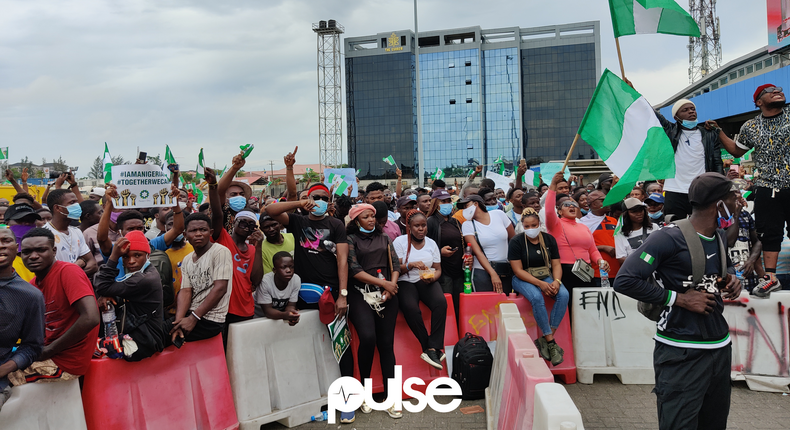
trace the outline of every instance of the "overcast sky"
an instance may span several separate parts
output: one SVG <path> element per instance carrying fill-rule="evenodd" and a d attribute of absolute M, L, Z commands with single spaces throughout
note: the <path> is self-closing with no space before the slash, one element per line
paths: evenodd
<path fill-rule="evenodd" d="M 316 40 L 310 23 L 334 18 L 346 28 L 345 36 L 353 37 L 403 29 L 413 29 L 413 2 L 397 0 L 307 0 L 191 1 L 6 0 L 0 3 L 0 146 L 9 146 L 11 163 L 28 156 L 35 164 L 61 156 L 71 165 L 80 166 L 79 176 L 86 175 L 94 158 L 102 154 L 105 140 L 112 154 L 134 159 L 137 147 L 153 155 L 163 155 L 167 143 L 184 169 L 195 167 L 198 149 L 203 146 L 207 164 L 224 167 L 241 144 L 253 143 L 257 147 L 248 160 L 246 170 L 268 169 L 272 159 L 275 169 L 283 167 L 282 156 L 298 144 L 297 163 L 318 163 Z M 594 20 L 601 21 L 602 67 L 619 71 L 607 0 L 511 1 L 419 0 L 419 24 L 422 31 L 480 25 L 483 29 L 516 26 L 529 27 Z M 655 105 L 688 85 L 688 54 L 686 37 L 653 35 L 624 37 L 621 41 L 627 77 Z M 718 0 L 724 63 L 767 44 L 765 0 Z"/>

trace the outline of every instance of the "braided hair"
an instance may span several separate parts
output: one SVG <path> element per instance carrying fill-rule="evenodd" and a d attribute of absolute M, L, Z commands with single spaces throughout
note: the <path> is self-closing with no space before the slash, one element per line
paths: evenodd
<path fill-rule="evenodd" d="M 521 216 L 522 221 L 524 218 L 532 216 L 537 218 L 540 219 L 539 214 L 538 212 L 534 210 L 535 209 L 531 207 L 527 207 L 522 211 Z"/>
<path fill-rule="evenodd" d="M 405 218 L 405 223 L 408 228 L 407 237 L 407 253 L 405 258 L 404 263 L 408 265 L 408 261 L 411 248 L 412 244 L 412 236 L 410 228 L 411 221 L 417 216 L 421 216 L 425 217 L 425 214 L 417 209 L 411 209 L 407 214 Z"/>

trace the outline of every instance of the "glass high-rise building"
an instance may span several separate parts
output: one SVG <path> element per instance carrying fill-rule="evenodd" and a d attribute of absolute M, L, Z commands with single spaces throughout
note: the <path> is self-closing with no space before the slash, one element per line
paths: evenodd
<path fill-rule="evenodd" d="M 463 177 L 476 164 L 490 165 L 501 156 L 509 170 L 520 157 L 532 164 L 565 158 L 600 76 L 600 42 L 598 21 L 525 29 L 516 27 L 486 30 L 476 27 L 424 32 L 420 32 L 420 83 L 425 170 L 426 177 L 440 168 L 450 177 Z M 392 155 L 406 178 L 415 178 L 418 160 L 415 48 L 414 32 L 406 30 L 344 39 L 349 163 L 359 169 L 362 179 L 394 178 L 394 168 L 383 162 L 382 158 Z M 572 155 L 573 159 L 598 158 L 591 147 L 580 140 Z"/>

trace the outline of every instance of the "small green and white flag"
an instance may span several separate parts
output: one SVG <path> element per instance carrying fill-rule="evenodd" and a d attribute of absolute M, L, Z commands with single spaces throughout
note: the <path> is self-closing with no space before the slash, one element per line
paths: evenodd
<path fill-rule="evenodd" d="M 610 10 L 615 38 L 628 35 L 641 34 L 654 34 L 658 33 L 694 37 L 700 37 L 700 31 L 698 25 L 690 15 L 673 0 L 609 0 Z"/>
<path fill-rule="evenodd" d="M 598 154 L 605 163 L 620 179 L 607 195 L 604 201 L 605 206 L 620 201 L 628 195 L 638 181 L 666 179 L 675 177 L 674 152 L 670 141 L 647 100 L 613 73 L 607 69 L 600 79 L 581 124 L 578 133 Z"/>
<path fill-rule="evenodd" d="M 444 179 L 445 175 L 444 171 L 440 168 L 438 168 L 438 166 L 436 171 L 431 177 L 433 180 Z"/>
<path fill-rule="evenodd" d="M 0 148 L 0 160 L 8 160 L 8 153 L 9 147 L 4 147 Z"/>
<path fill-rule="evenodd" d="M 242 157 L 245 159 L 250 155 L 254 148 L 254 144 L 245 144 L 247 145 L 242 145 L 241 144 L 240 149 L 242 152 Z"/>
<path fill-rule="evenodd" d="M 396 164 L 394 159 L 392 155 L 389 155 L 389 156 L 382 159 L 384 162 L 391 166 L 395 166 Z"/>
<path fill-rule="evenodd" d="M 112 181 L 112 167 L 113 165 L 111 156 L 109 152 L 107 143 L 105 141 L 105 146 L 103 158 L 104 162 L 104 184 L 108 183 Z"/>
<path fill-rule="evenodd" d="M 540 173 L 528 169 L 525 173 L 522 178 L 522 183 L 531 185 L 537 187 L 540 185 Z"/>
<path fill-rule="evenodd" d="M 494 166 L 495 166 L 499 165 L 492 170 L 496 172 L 501 175 L 504 175 L 505 167 L 505 163 L 504 163 L 502 155 L 498 155 L 500 156 L 493 162 Z"/>
<path fill-rule="evenodd" d="M 176 161 L 169 147 L 169 145 L 166 145 L 165 157 L 165 166 L 172 164 L 176 164 Z"/>
<path fill-rule="evenodd" d="M 198 160 L 198 164 L 196 168 L 196 173 L 194 177 L 195 181 L 199 183 L 200 181 L 204 179 L 205 175 L 204 174 L 204 161 L 203 148 L 201 148 L 199 154 Z"/>
<path fill-rule="evenodd" d="M 639 258 L 647 263 L 652 265 L 655 260 L 655 258 L 651 255 L 645 252 L 643 252 Z"/>

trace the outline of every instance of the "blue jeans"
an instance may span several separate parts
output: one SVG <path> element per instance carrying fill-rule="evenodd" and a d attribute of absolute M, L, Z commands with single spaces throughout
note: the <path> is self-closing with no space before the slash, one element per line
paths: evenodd
<path fill-rule="evenodd" d="M 555 303 L 549 317 L 545 304 L 543 292 L 539 287 L 524 281 L 513 275 L 512 280 L 512 286 L 513 290 L 524 296 L 531 303 L 535 320 L 543 335 L 552 334 L 552 330 L 557 328 L 560 324 L 566 312 L 569 300 L 569 294 L 565 286 L 561 284 L 558 292 L 555 298 Z M 541 281 L 549 283 L 553 282 L 553 278 L 550 275 Z"/>

